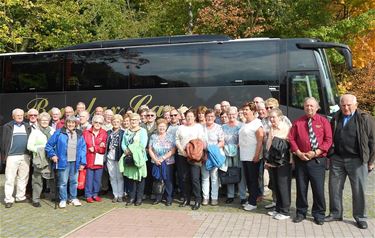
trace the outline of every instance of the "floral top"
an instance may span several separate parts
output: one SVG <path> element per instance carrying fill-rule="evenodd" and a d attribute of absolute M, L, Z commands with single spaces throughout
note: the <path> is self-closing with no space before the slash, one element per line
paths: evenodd
<path fill-rule="evenodd" d="M 234 126 L 230 126 L 227 124 L 223 125 L 222 127 L 224 134 L 224 143 L 225 141 L 224 148 L 225 154 L 228 156 L 236 156 L 238 153 L 239 135 L 239 131 L 241 127 L 242 123 L 238 122 L 238 124 Z"/>
<path fill-rule="evenodd" d="M 175 144 L 173 136 L 171 134 L 167 133 L 166 135 L 162 137 L 158 134 L 152 134 L 150 140 L 149 145 L 152 149 L 155 154 L 158 158 L 163 156 L 175 147 Z M 170 156 L 172 157 L 166 158 L 166 162 L 169 166 L 169 164 L 173 164 L 175 163 L 174 156 Z"/>

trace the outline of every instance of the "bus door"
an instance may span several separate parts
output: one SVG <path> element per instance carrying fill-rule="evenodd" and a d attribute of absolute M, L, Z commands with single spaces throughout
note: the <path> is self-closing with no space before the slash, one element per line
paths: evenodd
<path fill-rule="evenodd" d="M 318 71 L 307 71 L 309 72 L 303 71 L 305 72 L 287 72 L 287 96 L 288 94 L 287 101 L 287 115 L 290 120 L 293 121 L 304 114 L 303 106 L 305 97 L 313 97 L 317 99 L 320 103 L 320 107 L 324 109 L 323 98 L 323 90 L 320 84 L 320 77 Z M 319 112 L 324 114 L 326 112 Z"/>

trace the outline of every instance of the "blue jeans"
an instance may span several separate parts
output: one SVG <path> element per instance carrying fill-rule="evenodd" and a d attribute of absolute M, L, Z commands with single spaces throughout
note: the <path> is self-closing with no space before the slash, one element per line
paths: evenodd
<path fill-rule="evenodd" d="M 101 180 L 103 172 L 103 168 L 99 169 L 91 169 L 87 168 L 86 174 L 85 191 L 85 197 L 88 198 L 98 196 L 101 186 Z"/>
<path fill-rule="evenodd" d="M 68 200 L 67 185 L 69 180 L 69 200 L 76 199 L 77 197 L 77 190 L 78 170 L 77 171 L 76 168 L 75 161 L 71 162 L 67 162 L 67 167 L 64 169 L 59 169 L 58 172 L 58 179 L 59 193 L 59 197 L 60 201 L 66 201 Z"/>

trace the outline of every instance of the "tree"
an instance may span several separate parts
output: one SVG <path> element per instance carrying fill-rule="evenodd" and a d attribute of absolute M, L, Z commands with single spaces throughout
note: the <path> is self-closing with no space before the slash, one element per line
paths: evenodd
<path fill-rule="evenodd" d="M 225 34 L 234 38 L 249 37 L 258 34 L 266 29 L 265 20 L 263 17 L 258 15 L 255 9 L 251 6 L 250 1 L 234 0 L 213 0 L 210 5 L 199 10 L 194 31 L 195 33 L 214 34 Z"/>

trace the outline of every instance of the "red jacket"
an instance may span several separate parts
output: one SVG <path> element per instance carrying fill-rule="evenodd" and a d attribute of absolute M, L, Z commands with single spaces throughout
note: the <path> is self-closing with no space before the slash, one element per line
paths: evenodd
<path fill-rule="evenodd" d="M 91 129 L 83 131 L 83 136 L 86 143 L 87 148 L 86 157 L 86 161 L 87 163 L 86 168 L 93 169 L 99 169 L 104 167 L 100 165 L 94 165 L 95 155 L 96 153 L 103 154 L 105 153 L 106 148 L 107 132 L 103 129 L 101 129 L 96 137 L 93 133 L 93 128 L 89 128 Z M 89 148 L 94 147 L 94 152 L 90 152 Z M 101 142 L 105 142 L 103 147 L 100 146 Z"/>

